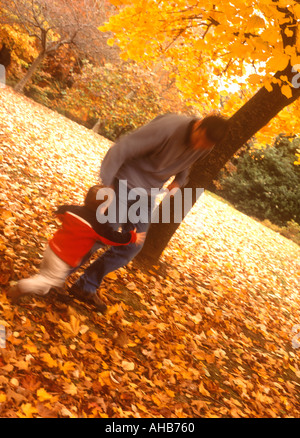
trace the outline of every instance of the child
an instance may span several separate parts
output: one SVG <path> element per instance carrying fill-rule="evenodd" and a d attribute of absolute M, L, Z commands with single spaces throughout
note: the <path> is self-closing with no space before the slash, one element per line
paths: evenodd
<path fill-rule="evenodd" d="M 99 205 L 105 201 L 96 199 L 96 194 L 103 186 L 97 185 L 90 188 L 85 198 L 84 206 L 74 205 L 64 205 L 59 207 L 55 213 L 62 222 L 62 227 L 57 231 L 49 242 L 44 254 L 39 274 L 29 278 L 20 280 L 17 285 L 9 289 L 7 295 L 14 300 L 26 294 L 46 295 L 52 287 L 62 287 L 66 278 L 74 268 L 80 266 L 82 259 L 91 249 L 97 240 L 106 245 L 126 245 L 130 243 L 141 244 L 145 239 L 145 233 L 138 233 L 134 230 L 126 233 L 115 231 L 107 224 L 102 224 L 97 221 L 96 215 L 96 211 Z M 103 313 L 106 311 L 106 304 L 99 298 L 98 294 L 93 294 L 92 301 L 99 311 Z"/>

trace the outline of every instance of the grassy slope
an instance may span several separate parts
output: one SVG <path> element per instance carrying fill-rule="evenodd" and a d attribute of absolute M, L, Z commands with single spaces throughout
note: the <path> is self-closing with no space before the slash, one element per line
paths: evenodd
<path fill-rule="evenodd" d="M 0 242 L 0 323 L 6 330 L 6 348 L 0 348 L 0 417 L 176 417 L 298 417 L 300 404 L 299 350 L 291 343 L 298 339 L 292 328 L 300 322 L 299 297 L 300 247 L 206 193 L 177 232 L 158 265 L 147 271 L 132 263 L 104 280 L 100 292 L 110 308 L 106 317 L 94 312 L 91 307 L 72 300 L 65 291 L 52 291 L 46 298 L 25 297 L 19 305 L 13 306 L 5 296 L 6 289 L 18 279 L 37 272 L 46 242 L 58 225 L 51 214 L 57 204 L 82 201 L 85 190 L 96 182 L 99 165 L 110 143 L 106 140 L 61 116 L 15 93 L 9 87 L 0 90 L 0 163 L 1 167 Z"/>

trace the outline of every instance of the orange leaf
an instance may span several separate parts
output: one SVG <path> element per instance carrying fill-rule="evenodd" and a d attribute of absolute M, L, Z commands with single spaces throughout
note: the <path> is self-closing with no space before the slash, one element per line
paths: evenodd
<path fill-rule="evenodd" d="M 203 382 L 201 382 L 199 386 L 199 388 L 198 388 L 200 393 L 205 396 L 210 397 L 210 393 L 205 389 Z"/>
<path fill-rule="evenodd" d="M 132 362 L 130 362 L 123 360 L 122 363 L 122 368 L 127 371 L 131 371 L 134 370 L 135 366 L 136 365 Z"/>
<path fill-rule="evenodd" d="M 43 388 L 41 388 L 37 390 L 37 395 L 39 400 L 42 401 L 48 400 L 52 398 L 51 394 L 50 394 Z"/>
<path fill-rule="evenodd" d="M 151 395 L 151 397 L 153 401 L 157 406 L 161 406 L 161 402 L 155 395 Z"/>

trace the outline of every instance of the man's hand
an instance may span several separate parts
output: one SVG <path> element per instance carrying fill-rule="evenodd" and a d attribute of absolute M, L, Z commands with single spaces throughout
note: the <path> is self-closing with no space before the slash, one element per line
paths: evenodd
<path fill-rule="evenodd" d="M 140 233 L 136 233 L 136 241 L 135 243 L 136 245 L 140 245 L 144 243 L 146 236 L 146 232 L 142 232 Z M 133 230 L 136 232 L 136 228 Z"/>
<path fill-rule="evenodd" d="M 170 194 L 170 196 L 174 196 L 178 189 L 180 189 L 180 185 L 175 181 L 174 181 L 166 188 L 169 190 Z"/>

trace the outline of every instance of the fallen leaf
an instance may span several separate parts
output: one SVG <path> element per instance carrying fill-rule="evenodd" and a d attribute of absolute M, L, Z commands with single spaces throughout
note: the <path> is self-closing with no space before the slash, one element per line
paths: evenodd
<path fill-rule="evenodd" d="M 33 418 L 33 415 L 38 413 L 38 410 L 30 403 L 26 403 L 21 405 L 21 409 L 26 418 Z M 21 413 L 19 416 L 23 416 Z"/>
<path fill-rule="evenodd" d="M 51 357 L 52 356 L 48 353 L 42 353 L 41 356 L 41 358 L 50 368 L 57 367 L 57 361 Z"/>
<path fill-rule="evenodd" d="M 210 397 L 210 393 L 206 390 L 202 381 L 201 382 L 198 388 L 200 393 L 205 396 Z"/>
<path fill-rule="evenodd" d="M 126 284 L 126 288 L 132 291 L 136 289 L 136 284 L 133 282 L 128 283 Z"/>
<path fill-rule="evenodd" d="M 76 315 L 71 314 L 70 317 L 70 322 L 66 322 L 62 320 L 59 321 L 59 325 L 62 329 L 66 337 L 75 337 L 79 334 L 80 330 L 80 321 L 79 319 L 74 316 Z"/>
<path fill-rule="evenodd" d="M 65 383 L 64 386 L 64 392 L 70 395 L 76 395 L 78 391 L 77 387 L 72 383 Z"/>
<path fill-rule="evenodd" d="M 112 272 L 108 273 L 105 277 L 105 279 L 113 280 L 117 280 L 118 278 L 117 274 L 115 272 Z"/>
<path fill-rule="evenodd" d="M 50 394 L 43 388 L 41 388 L 37 390 L 37 395 L 39 400 L 42 401 L 48 400 L 52 398 L 51 394 Z"/>
<path fill-rule="evenodd" d="M 132 362 L 130 362 L 123 360 L 122 363 L 122 368 L 127 371 L 131 371 L 134 370 L 135 366 L 136 365 Z"/>

